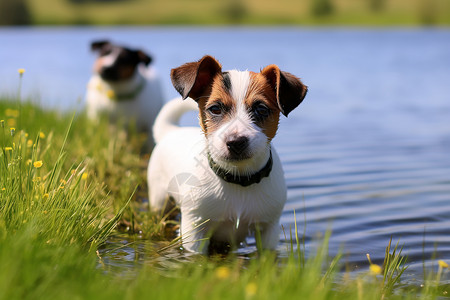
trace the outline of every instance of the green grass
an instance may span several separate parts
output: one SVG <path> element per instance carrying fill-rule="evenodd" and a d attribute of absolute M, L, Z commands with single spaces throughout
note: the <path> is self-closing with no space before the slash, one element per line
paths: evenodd
<path fill-rule="evenodd" d="M 162 222 L 147 212 L 139 201 L 141 193 L 145 193 L 145 158 L 139 154 L 144 141 L 140 135 L 119 125 L 110 125 L 106 119 L 95 122 L 89 121 L 85 115 L 42 110 L 37 104 L 3 98 L 0 105 L 0 299 L 250 299 L 435 299 L 449 291 L 449 286 L 440 284 L 441 276 L 449 270 L 442 261 L 437 272 L 427 272 L 426 279 L 416 278 L 424 287 L 401 285 L 405 262 L 401 247 L 388 245 L 383 266 L 372 265 L 368 269 L 355 275 L 342 271 L 344 264 L 339 257 L 328 257 L 328 234 L 317 249 L 306 249 L 310 254 L 305 258 L 304 242 L 299 239 L 297 229 L 290 234 L 292 243 L 288 257 L 280 258 L 269 252 L 255 253 L 249 260 L 237 257 L 211 258 L 199 256 L 182 256 L 174 247 L 161 250 L 170 243 L 164 239 Z M 103 258 L 96 250 L 109 236 L 120 233 L 128 236 L 130 240 L 144 239 L 151 245 L 145 253 L 144 262 L 128 274 L 119 273 L 105 263 L 106 253 Z"/>
<path fill-rule="evenodd" d="M 446 0 L 392 0 L 378 1 L 381 5 L 378 10 L 371 9 L 370 1 L 330 0 L 333 8 L 329 15 L 314 15 L 312 11 L 313 3 L 321 0 L 298 1 L 294 0 L 234 0 L 230 1 L 210 0 L 173 0 L 169 1 L 157 0 L 102 1 L 80 4 L 74 4 L 67 0 L 28 0 L 34 24 L 45 25 L 77 24 L 108 25 L 124 24 L 133 25 L 179 24 L 216 25 L 236 24 L 259 25 L 274 25 L 278 24 L 291 25 L 370 25 L 375 26 L 398 25 L 450 25 L 450 3 Z"/>

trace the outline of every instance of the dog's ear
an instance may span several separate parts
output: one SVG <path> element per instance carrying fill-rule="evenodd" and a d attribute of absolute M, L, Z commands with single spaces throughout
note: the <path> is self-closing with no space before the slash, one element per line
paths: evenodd
<path fill-rule="evenodd" d="M 146 53 L 140 50 L 138 50 L 136 51 L 139 61 L 143 63 L 147 66 L 152 62 L 152 57 L 150 56 Z"/>
<path fill-rule="evenodd" d="M 306 95 L 308 88 L 301 82 L 299 78 L 287 72 L 282 71 L 275 65 L 269 65 L 262 70 L 261 74 L 266 77 L 270 85 L 271 85 L 275 92 L 278 106 L 282 114 L 286 116 L 301 103 Z"/>
<path fill-rule="evenodd" d="M 210 89 L 211 85 L 216 74 L 220 73 L 222 67 L 218 61 L 211 56 L 207 55 L 196 62 L 187 63 L 177 68 L 171 69 L 171 79 L 174 87 L 181 95 L 183 99 L 190 97 L 195 100 L 203 96 L 205 96 Z"/>
<path fill-rule="evenodd" d="M 101 49 L 103 47 L 108 44 L 110 44 L 111 43 L 107 40 L 98 40 L 100 41 L 95 41 L 91 43 L 91 50 L 93 51 L 97 51 Z"/>

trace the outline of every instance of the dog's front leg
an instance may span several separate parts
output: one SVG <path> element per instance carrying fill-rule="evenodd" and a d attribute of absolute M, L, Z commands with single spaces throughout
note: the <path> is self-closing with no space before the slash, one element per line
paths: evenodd
<path fill-rule="evenodd" d="M 279 240 L 280 227 L 278 222 L 271 222 L 273 223 L 269 223 L 261 224 L 259 227 L 261 239 L 261 245 L 263 249 L 270 250 L 275 250 L 278 244 Z"/>
<path fill-rule="evenodd" d="M 207 233 L 210 231 L 209 220 L 205 220 L 197 216 L 191 212 L 187 212 L 182 209 L 181 226 L 181 237 L 184 249 L 188 251 L 206 253 L 208 246 Z"/>

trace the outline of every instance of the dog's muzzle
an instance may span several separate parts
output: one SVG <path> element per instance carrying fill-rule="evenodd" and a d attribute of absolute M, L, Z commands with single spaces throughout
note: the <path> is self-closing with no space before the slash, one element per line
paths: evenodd
<path fill-rule="evenodd" d="M 117 69 L 118 68 L 113 65 L 114 66 L 102 67 L 101 69 L 99 75 L 100 73 L 101 78 L 107 81 L 115 81 L 119 80 L 119 74 Z"/>
<path fill-rule="evenodd" d="M 249 158 L 249 156 L 246 150 L 248 149 L 249 145 L 249 140 L 248 138 L 244 136 L 239 136 L 241 137 L 237 137 L 230 139 L 226 141 L 226 145 L 229 153 L 230 158 L 234 160 L 240 160 Z"/>

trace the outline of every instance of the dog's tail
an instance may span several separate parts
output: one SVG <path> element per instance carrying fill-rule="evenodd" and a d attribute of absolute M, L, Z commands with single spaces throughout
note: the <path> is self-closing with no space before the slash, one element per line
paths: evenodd
<path fill-rule="evenodd" d="M 157 117 L 153 126 L 153 137 L 156 144 L 168 133 L 173 130 L 179 128 L 179 121 L 183 114 L 189 111 L 198 110 L 198 106 L 193 100 L 189 99 L 183 101 L 179 96 L 165 104 L 159 113 Z"/>

